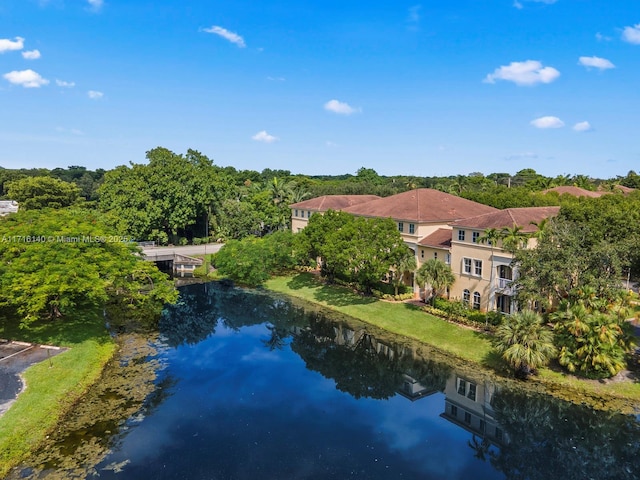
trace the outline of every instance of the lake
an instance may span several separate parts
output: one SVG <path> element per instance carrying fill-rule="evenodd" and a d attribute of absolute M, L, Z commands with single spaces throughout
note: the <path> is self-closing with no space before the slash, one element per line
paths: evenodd
<path fill-rule="evenodd" d="M 166 309 L 154 333 L 122 335 L 122 356 L 107 369 L 104 377 L 28 465 L 21 466 L 9 478 L 194 479 L 545 479 L 640 479 L 640 425 L 635 416 L 593 410 L 505 384 L 461 364 L 455 364 L 429 348 L 379 330 L 369 325 L 260 291 L 239 289 L 217 283 L 183 286 L 179 303 Z"/>

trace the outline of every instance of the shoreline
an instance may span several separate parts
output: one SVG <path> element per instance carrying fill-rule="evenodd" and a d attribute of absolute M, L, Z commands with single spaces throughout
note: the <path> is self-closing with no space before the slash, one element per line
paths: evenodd
<path fill-rule="evenodd" d="M 308 273 L 275 277 L 266 282 L 264 286 L 266 290 L 300 300 L 312 305 L 349 316 L 393 334 L 419 342 L 463 364 L 469 364 L 483 373 L 507 382 L 577 404 L 586 404 L 595 409 L 615 411 L 626 414 L 638 414 L 640 397 L 640 384 L 632 379 L 599 381 L 579 378 L 548 367 L 541 369 L 539 374 L 525 381 L 517 379 L 507 373 L 508 367 L 496 359 L 494 350 L 488 347 L 488 337 L 481 333 L 427 314 L 421 311 L 422 324 L 447 324 L 446 330 L 455 337 L 457 333 L 460 338 L 460 345 L 453 345 L 450 338 L 440 338 L 432 331 L 428 331 L 429 337 L 422 332 L 410 331 L 412 319 L 408 318 L 408 307 L 402 302 L 395 303 L 385 302 L 388 306 L 385 313 L 393 313 L 393 320 L 382 318 L 376 310 L 367 307 L 377 300 L 363 303 L 360 296 L 343 287 L 335 285 L 328 286 L 314 279 Z M 467 331 L 477 338 L 470 341 Z M 354 304 L 350 305 L 348 301 L 350 296 Z"/>

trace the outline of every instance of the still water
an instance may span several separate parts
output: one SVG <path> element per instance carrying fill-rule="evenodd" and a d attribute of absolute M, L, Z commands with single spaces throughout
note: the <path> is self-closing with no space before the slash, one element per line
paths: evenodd
<path fill-rule="evenodd" d="M 307 308 L 262 292 L 237 289 L 214 283 L 182 287 L 180 303 L 165 310 L 156 335 L 125 336 L 122 357 L 38 456 L 15 472 L 13 478 L 192 479 L 523 479 L 640 479 L 640 426 L 633 416 L 599 412 L 537 394 L 502 386 L 462 365 L 449 364 L 433 351 L 352 320 Z"/>

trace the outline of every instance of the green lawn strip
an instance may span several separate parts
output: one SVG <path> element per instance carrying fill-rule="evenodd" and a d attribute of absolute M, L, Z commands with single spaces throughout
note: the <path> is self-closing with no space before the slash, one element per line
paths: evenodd
<path fill-rule="evenodd" d="M 265 285 L 267 289 L 302 299 L 351 316 L 389 331 L 433 346 L 440 350 L 488 369 L 499 375 L 509 375 L 509 371 L 492 347 L 488 336 L 429 315 L 412 305 L 406 304 L 385 302 L 353 293 L 349 288 L 333 285 L 325 285 L 312 274 L 298 274 L 293 276 L 283 276 L 270 279 Z M 629 381 L 613 381 L 601 382 L 582 379 L 547 368 L 542 368 L 539 375 L 528 380 L 532 387 L 536 383 L 549 393 L 562 398 L 579 403 L 588 403 L 597 408 L 606 408 L 602 403 L 606 401 L 606 407 L 632 412 L 633 404 L 640 401 L 640 383 Z"/>
<path fill-rule="evenodd" d="M 333 285 L 326 285 L 316 281 L 312 274 L 303 273 L 295 276 L 275 277 L 266 282 L 265 287 L 270 290 L 300 298 L 319 304 L 400 335 L 418 340 L 461 358 L 481 364 L 490 356 L 491 344 L 488 337 L 472 330 L 463 328 L 427 314 L 414 305 L 387 302 L 357 295 L 344 287 Z"/>
<path fill-rule="evenodd" d="M 86 391 L 93 384 L 99 379 L 105 365 L 113 356 L 117 347 L 106 331 L 101 311 L 94 310 L 79 313 L 73 318 L 69 317 L 53 322 L 45 322 L 20 331 L 15 325 L 7 326 L 0 331 L 0 336 L 10 339 L 66 347 L 70 350 L 51 358 L 51 367 L 47 360 L 29 368 L 23 374 L 27 387 L 18 399 L 0 420 L 0 478 L 7 474 L 10 468 L 18 464 L 36 449 L 62 418 Z"/>

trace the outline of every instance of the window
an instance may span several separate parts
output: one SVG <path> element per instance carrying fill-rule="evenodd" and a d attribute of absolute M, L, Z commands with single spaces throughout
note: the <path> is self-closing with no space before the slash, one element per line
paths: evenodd
<path fill-rule="evenodd" d="M 464 241 L 465 239 L 465 231 L 463 230 L 458 230 L 458 240 L 460 241 Z"/>
<path fill-rule="evenodd" d="M 477 400 L 476 399 L 476 384 L 470 383 L 469 382 L 469 386 L 467 394 L 467 398 L 468 398 L 473 401 Z"/>
<path fill-rule="evenodd" d="M 485 433 L 486 426 L 485 421 L 481 419 L 479 423 L 479 428 L 482 433 Z"/>
<path fill-rule="evenodd" d="M 471 269 L 472 263 L 470 258 L 463 258 L 463 272 L 466 274 L 471 274 Z"/>
<path fill-rule="evenodd" d="M 481 297 L 479 292 L 474 292 L 473 297 L 473 309 L 479 310 L 480 309 L 480 305 Z"/>
<path fill-rule="evenodd" d="M 446 253 L 445 256 L 445 263 L 448 265 L 450 265 L 451 261 L 451 255 L 450 253 Z"/>
<path fill-rule="evenodd" d="M 452 416 L 457 417 L 458 410 L 456 405 L 451 405 L 451 414 Z"/>
<path fill-rule="evenodd" d="M 458 383 L 457 391 L 459 395 L 465 396 L 466 392 L 466 381 L 462 379 L 459 378 L 457 379 Z"/>
<path fill-rule="evenodd" d="M 295 209 L 295 215 L 293 216 L 298 217 L 298 209 Z"/>
<path fill-rule="evenodd" d="M 474 274 L 477 276 L 482 276 L 482 261 L 480 260 L 474 260 Z"/>
<path fill-rule="evenodd" d="M 401 233 L 402 232 L 404 231 L 404 226 L 403 222 L 398 222 L 398 229 Z"/>
<path fill-rule="evenodd" d="M 311 214 L 311 211 L 307 211 L 307 218 L 310 218 Z"/>
<path fill-rule="evenodd" d="M 500 428 L 496 427 L 495 432 L 495 438 L 500 441 L 503 439 L 503 432 Z"/>
<path fill-rule="evenodd" d="M 471 414 L 469 412 L 465 412 L 465 416 L 464 419 L 465 423 L 470 424 L 471 424 Z"/>
<path fill-rule="evenodd" d="M 466 290 L 463 290 L 463 302 L 467 305 L 469 304 L 470 300 L 470 292 L 468 289 L 464 289 Z"/>
<path fill-rule="evenodd" d="M 434 259 L 438 259 L 438 253 L 436 252 L 434 252 Z"/>
<path fill-rule="evenodd" d="M 475 232 L 472 232 L 472 242 L 474 243 L 478 243 L 478 240 L 480 236 L 480 234 L 481 233 L 473 231 Z"/>
<path fill-rule="evenodd" d="M 409 234 L 414 234 L 415 232 L 415 224 L 410 223 L 409 226 Z"/>
<path fill-rule="evenodd" d="M 421 249 L 421 258 L 424 258 L 424 251 L 425 250 Z"/>

